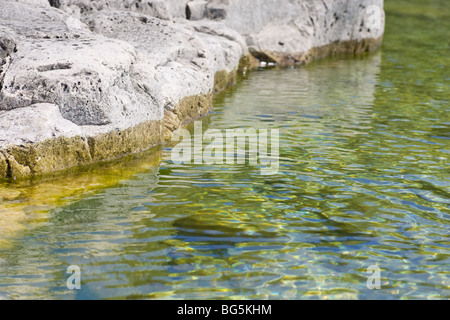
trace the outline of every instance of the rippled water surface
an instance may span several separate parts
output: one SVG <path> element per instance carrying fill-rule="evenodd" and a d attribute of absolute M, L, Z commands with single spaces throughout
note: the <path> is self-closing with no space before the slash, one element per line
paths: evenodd
<path fill-rule="evenodd" d="M 280 130 L 280 165 L 278 175 L 261 175 L 258 167 L 249 165 L 176 165 L 170 161 L 170 146 L 154 149 L 145 154 L 63 177 L 1 185 L 0 226 L 3 233 L 0 243 L 0 298 L 106 299 L 111 298 L 175 298 L 188 299 L 219 298 L 270 299 L 403 298 L 450 298 L 449 236 L 450 224 L 450 165 L 449 44 L 450 16 L 447 1 L 386 1 L 387 25 L 383 48 L 367 56 L 322 60 L 302 68 L 258 70 L 239 80 L 238 84 L 216 98 L 214 113 L 202 120 L 204 129 L 259 128 Z M 82 273 L 82 290 L 70 291 L 66 286 L 68 265 L 79 265 Z M 366 269 L 377 264 L 381 270 L 381 290 L 368 290 Z"/>

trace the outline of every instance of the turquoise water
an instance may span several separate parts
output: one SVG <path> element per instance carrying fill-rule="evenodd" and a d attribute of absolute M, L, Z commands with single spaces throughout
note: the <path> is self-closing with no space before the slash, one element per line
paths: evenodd
<path fill-rule="evenodd" d="M 450 14 L 446 1 L 387 1 L 387 25 L 383 48 L 369 55 L 321 60 L 303 68 L 257 70 L 238 80 L 238 84 L 216 98 L 214 112 L 203 120 L 203 129 L 255 128 L 280 130 L 280 168 L 276 175 L 262 176 L 257 165 L 176 165 L 170 161 L 170 145 L 150 151 L 163 157 L 155 165 L 145 158 L 123 161 L 114 174 L 101 167 L 87 173 L 100 179 L 89 182 L 89 190 L 52 201 L 44 201 L 52 192 L 75 189 L 66 181 L 86 181 L 73 176 L 52 178 L 44 183 L 32 181 L 20 186 L 9 184 L 1 187 L 23 194 L 4 201 L 1 213 L 6 216 L 8 208 L 19 207 L 24 216 L 33 216 L 13 238 L 10 245 L 0 248 L 0 298 L 106 299 L 110 298 L 191 299 L 450 299 L 450 164 L 449 46 Z M 75 291 L 68 290 L 66 268 L 75 264 L 81 267 L 82 289 Z M 367 286 L 367 268 L 376 264 L 381 270 L 381 290 L 370 290 Z"/>

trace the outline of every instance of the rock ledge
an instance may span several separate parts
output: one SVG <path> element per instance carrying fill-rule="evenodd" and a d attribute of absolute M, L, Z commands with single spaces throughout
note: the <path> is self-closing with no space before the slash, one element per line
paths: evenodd
<path fill-rule="evenodd" d="M 381 44 L 384 26 L 383 0 L 322 0 L 294 0 L 290 1 L 264 0 L 247 1 L 241 0 L 152 0 L 143 2 L 139 0 L 1 0 L 0 5 L 0 179 L 39 175 L 62 170 L 81 165 L 117 158 L 130 153 L 139 152 L 161 143 L 177 128 L 208 113 L 212 107 L 212 96 L 233 83 L 238 73 L 256 66 L 262 62 L 283 65 L 303 64 L 318 58 L 337 53 L 356 53 L 375 50 Z M 369 5 L 379 8 L 378 26 L 374 22 L 374 16 Z"/>

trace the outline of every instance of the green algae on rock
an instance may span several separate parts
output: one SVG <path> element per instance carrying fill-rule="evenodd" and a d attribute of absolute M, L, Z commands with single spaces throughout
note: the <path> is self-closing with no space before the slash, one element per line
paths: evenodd
<path fill-rule="evenodd" d="M 51 210 L 57 207 L 74 201 L 80 197 L 97 192 L 115 185 L 120 181 L 129 179 L 136 174 L 157 168 L 161 160 L 161 150 L 159 146 L 140 153 L 127 155 L 120 159 L 104 162 L 92 163 L 64 170 L 62 169 L 43 176 L 38 179 L 19 179 L 13 183 L 3 183 L 0 187 L 0 239 L 0 250 L 10 247 L 14 241 L 14 236 L 22 231 L 32 229 L 48 219 L 48 215 Z"/>

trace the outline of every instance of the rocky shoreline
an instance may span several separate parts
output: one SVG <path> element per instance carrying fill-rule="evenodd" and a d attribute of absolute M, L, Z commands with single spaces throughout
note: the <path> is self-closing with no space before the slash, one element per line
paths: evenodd
<path fill-rule="evenodd" d="M 17 0 L 1 0 L 0 5 L 0 179 L 9 179 L 46 174 L 78 166 L 117 158 L 127 154 L 139 152 L 164 142 L 175 129 L 206 114 L 212 109 L 212 97 L 235 81 L 237 74 L 251 69 L 263 62 L 285 66 L 303 64 L 318 58 L 338 53 L 359 53 L 373 50 L 381 45 L 384 28 L 383 0 L 324 1 L 308 0 L 283 1 L 269 0 L 248 1 L 238 0 L 207 1 L 167 0 L 140 1 L 136 0 Z M 381 8 L 381 27 L 373 29 L 367 9 L 371 4 Z"/>

